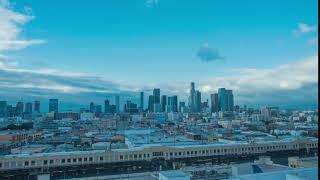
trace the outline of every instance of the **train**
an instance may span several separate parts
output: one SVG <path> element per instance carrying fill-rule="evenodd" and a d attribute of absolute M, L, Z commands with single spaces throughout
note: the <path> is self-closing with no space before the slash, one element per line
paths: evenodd
<path fill-rule="evenodd" d="M 113 163 L 126 163 L 144 161 L 151 161 L 155 159 L 163 159 L 166 161 L 170 161 L 189 158 L 222 156 L 235 156 L 256 155 L 275 152 L 298 151 L 304 150 L 309 151 L 318 149 L 318 138 L 289 138 L 275 141 L 246 142 L 230 143 L 221 143 L 197 145 L 186 145 L 166 146 L 159 144 L 149 144 L 136 147 L 132 147 L 124 149 L 116 149 L 98 150 L 80 151 L 62 152 L 42 153 L 26 154 L 8 155 L 0 156 L 0 174 L 13 170 L 44 169 L 57 168 L 73 166 L 85 166 Z"/>

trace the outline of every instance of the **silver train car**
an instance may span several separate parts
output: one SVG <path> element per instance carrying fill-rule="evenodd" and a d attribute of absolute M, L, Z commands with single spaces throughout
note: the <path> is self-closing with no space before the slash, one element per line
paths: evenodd
<path fill-rule="evenodd" d="M 298 139 L 290 138 L 286 140 L 258 142 L 248 142 L 224 144 L 189 145 L 183 146 L 179 145 L 175 146 L 151 145 L 147 145 L 125 149 L 100 150 L 82 151 L 63 152 L 51 153 L 46 153 L 24 154 L 0 156 L 0 172 L 23 169 L 23 170 L 30 169 L 47 169 L 51 168 L 84 165 L 92 165 L 112 163 L 130 162 L 137 161 L 150 161 L 157 158 L 161 158 L 167 160 L 175 160 L 181 158 L 187 158 L 219 156 L 229 156 L 233 155 L 237 156 L 244 155 L 257 155 L 270 152 L 293 151 L 305 150 L 309 151 L 318 148 L 318 139 L 314 138 L 304 138 Z"/>

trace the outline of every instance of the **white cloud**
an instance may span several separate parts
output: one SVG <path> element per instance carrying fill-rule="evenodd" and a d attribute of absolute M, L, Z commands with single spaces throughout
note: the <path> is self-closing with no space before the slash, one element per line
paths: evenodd
<path fill-rule="evenodd" d="M 83 73 L 73 72 L 56 69 L 31 69 L 21 68 L 18 63 L 10 61 L 4 60 L 0 60 L 0 88 L 6 89 L 10 88 L 15 89 L 24 89 L 27 91 L 31 89 L 36 89 L 40 91 L 45 91 L 43 90 L 59 93 L 114 93 L 122 91 L 132 91 L 134 88 L 134 86 L 124 85 L 126 84 L 121 85 L 115 81 L 106 80 L 102 77 L 94 76 Z"/>
<path fill-rule="evenodd" d="M 30 8 L 26 8 L 24 13 L 17 12 L 12 8 L 10 2 L 5 0 L 1 0 L 0 3 L 0 53 L 1 51 L 10 50 L 16 50 L 28 47 L 29 46 L 37 44 L 41 44 L 46 43 L 46 41 L 37 39 L 33 39 L 29 40 L 22 37 L 21 33 L 23 25 L 24 25 L 30 21 L 35 18 L 29 13 L 31 12 Z"/>
<path fill-rule="evenodd" d="M 220 77 L 215 77 L 208 81 L 201 84 L 201 89 L 207 92 L 211 92 L 216 90 L 220 87 L 224 87 L 233 89 L 239 93 L 244 92 L 258 92 L 262 90 L 274 91 L 279 90 L 291 90 L 298 89 L 309 83 L 318 83 L 318 55 L 311 57 L 289 64 L 285 64 L 271 69 L 234 69 L 229 72 L 235 75 L 228 75 Z"/>
<path fill-rule="evenodd" d="M 85 74 L 54 69 L 28 69 L 19 67 L 19 65 L 5 60 L 0 60 L 0 93 L 8 98 L 10 93 L 14 98 L 17 94 L 22 97 L 28 97 L 31 93 L 34 96 L 64 96 L 79 102 L 83 97 L 83 101 L 88 101 L 90 98 L 99 97 L 112 93 L 118 93 L 122 94 L 135 93 L 138 91 L 145 91 L 147 95 L 153 88 L 157 87 L 161 88 L 161 93 L 171 95 L 175 94 L 179 96 L 179 100 L 186 100 L 188 95 L 189 87 L 189 82 L 172 82 L 164 84 L 150 83 L 152 84 L 131 84 L 127 82 L 114 81 L 103 77 L 89 75 Z M 203 97 L 206 98 L 208 94 L 216 92 L 218 88 L 223 87 L 234 90 L 235 98 L 242 104 L 248 102 L 255 104 L 263 101 L 263 105 L 272 102 L 273 105 L 284 104 L 311 104 L 317 102 L 318 66 L 317 55 L 293 63 L 281 65 L 277 67 L 266 69 L 233 69 L 225 71 L 226 75 L 211 78 L 205 81 L 196 81 L 196 87 L 203 93 Z"/>
<path fill-rule="evenodd" d="M 298 22 L 297 27 L 294 31 L 293 29 L 293 35 L 297 37 L 301 36 L 302 35 L 310 34 L 315 33 L 318 31 L 317 25 L 310 25 L 303 23 L 299 23 Z"/>
<path fill-rule="evenodd" d="M 209 44 L 208 43 L 204 43 L 203 46 L 200 47 L 196 54 L 197 56 L 201 61 L 208 62 L 212 61 L 221 60 L 225 59 L 225 57 L 221 56 L 218 50 L 213 48 L 209 47 Z"/>
<path fill-rule="evenodd" d="M 299 22 L 298 27 L 299 32 L 304 33 L 314 32 L 317 31 L 317 26 L 314 25 L 314 26 L 309 25 L 304 23 L 300 23 Z"/>
<path fill-rule="evenodd" d="M 146 0 L 145 2 L 145 6 L 148 7 L 154 7 L 158 5 L 159 1 L 160 0 Z"/>

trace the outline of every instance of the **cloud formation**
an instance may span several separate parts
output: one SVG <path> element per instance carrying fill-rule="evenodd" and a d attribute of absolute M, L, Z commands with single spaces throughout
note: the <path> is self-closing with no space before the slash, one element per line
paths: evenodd
<path fill-rule="evenodd" d="M 317 31 L 317 27 L 316 25 L 312 26 L 304 23 L 298 23 L 298 29 L 297 31 L 301 33 L 306 33 L 315 32 Z"/>
<path fill-rule="evenodd" d="M 218 60 L 221 60 L 225 58 L 221 56 L 218 50 L 210 47 L 209 46 L 208 44 L 204 44 L 204 45 L 200 47 L 196 54 L 199 59 L 205 62 L 206 62 Z"/>
<path fill-rule="evenodd" d="M 142 90 L 146 92 L 151 92 L 153 87 L 160 87 L 163 94 L 174 94 L 179 95 L 179 100 L 185 100 L 188 95 L 189 82 L 181 82 L 169 84 L 154 84 L 151 86 L 134 85 L 124 82 L 118 82 L 106 79 L 102 77 L 86 75 L 82 73 L 66 72 L 62 70 L 48 69 L 44 69 L 34 70 L 21 68 L 14 64 L 10 64 L 4 60 L 0 62 L 0 93 L 7 98 L 18 98 L 17 95 L 24 97 L 40 97 L 45 98 L 56 97 L 63 98 L 71 103 L 85 103 L 94 100 L 102 100 L 107 96 L 111 94 L 120 94 L 130 99 L 136 98 L 138 92 Z M 277 67 L 268 69 L 234 69 L 226 71 L 227 75 L 212 78 L 206 81 L 196 82 L 205 99 L 211 93 L 216 92 L 218 88 L 223 87 L 228 88 L 233 90 L 235 95 L 236 103 L 252 105 L 257 105 L 300 106 L 308 106 L 317 104 L 318 66 L 317 56 L 310 57 L 288 64 L 281 65 Z"/>
<path fill-rule="evenodd" d="M 317 36 L 318 29 L 318 25 L 311 25 L 304 23 L 298 23 L 297 27 L 298 28 L 294 30 L 293 33 L 295 37 L 300 37 L 302 36 L 307 38 L 308 39 L 307 42 L 308 44 L 314 46 L 318 45 L 318 34 Z"/>
<path fill-rule="evenodd" d="M 32 89 L 45 90 L 55 92 L 71 94 L 74 93 L 90 92 L 105 93 L 114 93 L 118 91 L 125 91 L 126 87 L 121 88 L 119 84 L 109 81 L 102 79 L 104 78 L 94 76 L 90 76 L 82 73 L 70 72 L 54 69 L 26 69 L 18 67 L 14 64 L 12 64 L 6 61 L 2 60 L 0 63 L 0 89 L 10 88 L 23 89 Z M 130 89 L 129 87 L 126 89 Z"/>
<path fill-rule="evenodd" d="M 317 55 L 289 64 L 285 64 L 274 68 L 266 69 L 258 69 L 250 68 L 242 69 L 236 69 L 230 70 L 231 75 L 228 75 L 220 77 L 215 77 L 207 82 L 211 86 L 204 88 L 210 91 L 214 90 L 220 87 L 227 87 L 242 92 L 246 91 L 261 90 L 265 89 L 270 90 L 288 90 L 297 89 L 303 87 L 303 85 L 310 83 L 318 83 L 318 57 Z"/>
<path fill-rule="evenodd" d="M 33 45 L 46 43 L 46 41 L 45 40 L 37 39 L 33 39 L 29 40 L 22 37 L 21 33 L 23 25 L 24 25 L 30 21 L 35 18 L 29 13 L 31 12 L 29 8 L 25 8 L 25 13 L 21 13 L 14 11 L 9 2 L 9 1 L 5 0 L 1 0 L 0 3 L 0 53 L 7 50 L 16 50 L 28 47 Z"/>
<path fill-rule="evenodd" d="M 284 64 L 274 68 L 266 69 L 235 69 L 231 70 L 229 75 L 212 78 L 206 82 L 201 83 L 200 89 L 204 92 L 210 93 L 215 91 L 220 87 L 232 88 L 238 97 L 240 102 L 244 103 L 245 102 L 254 104 L 259 102 L 277 104 L 277 103 L 290 105 L 293 101 L 296 103 L 307 103 L 305 102 L 317 104 L 317 95 L 318 75 L 318 55 L 316 55 L 288 64 Z"/>
<path fill-rule="evenodd" d="M 158 5 L 159 1 L 160 0 L 146 0 L 145 2 L 145 6 L 148 7 L 156 7 Z"/>

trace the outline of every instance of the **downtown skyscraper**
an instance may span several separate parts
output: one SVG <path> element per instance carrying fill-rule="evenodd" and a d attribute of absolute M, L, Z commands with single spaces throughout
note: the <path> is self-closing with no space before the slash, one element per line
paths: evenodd
<path fill-rule="evenodd" d="M 160 97 L 160 90 L 159 88 L 155 88 L 153 91 L 153 100 L 154 98 L 152 108 L 152 112 L 161 112 L 161 108 Z"/>
<path fill-rule="evenodd" d="M 25 113 L 30 114 L 32 113 L 32 103 L 31 102 L 27 102 L 25 105 Z"/>
<path fill-rule="evenodd" d="M 148 110 L 149 112 L 153 112 L 154 100 L 154 96 L 153 95 L 149 95 L 148 100 Z"/>
<path fill-rule="evenodd" d="M 190 92 L 188 104 L 189 106 L 190 112 L 195 112 L 196 110 L 196 95 L 195 86 L 194 82 L 191 82 L 190 87 Z"/>
<path fill-rule="evenodd" d="M 161 98 L 161 102 L 162 112 L 165 112 L 166 111 L 167 101 L 167 96 L 166 95 L 162 95 Z"/>
<path fill-rule="evenodd" d="M 140 106 L 139 107 L 140 111 L 143 111 L 144 109 L 144 92 L 140 92 Z"/>
<path fill-rule="evenodd" d="M 197 90 L 195 90 L 195 86 L 194 82 L 191 82 L 190 87 L 189 104 L 188 103 L 190 111 L 191 112 L 201 112 L 201 92 Z"/>
<path fill-rule="evenodd" d="M 211 103 L 211 112 L 214 113 L 218 112 L 219 110 L 219 104 L 218 97 L 218 93 L 214 93 L 210 95 Z"/>
<path fill-rule="evenodd" d="M 232 91 L 233 90 L 228 90 L 224 88 L 219 88 L 218 91 L 218 97 L 219 107 L 219 111 L 225 112 L 226 111 L 233 111 L 234 107 L 234 97 Z"/>
<path fill-rule="evenodd" d="M 58 99 L 49 99 L 49 112 L 58 112 Z"/>
<path fill-rule="evenodd" d="M 39 113 L 40 113 L 40 101 L 36 100 L 35 102 L 34 100 L 34 112 Z"/>

